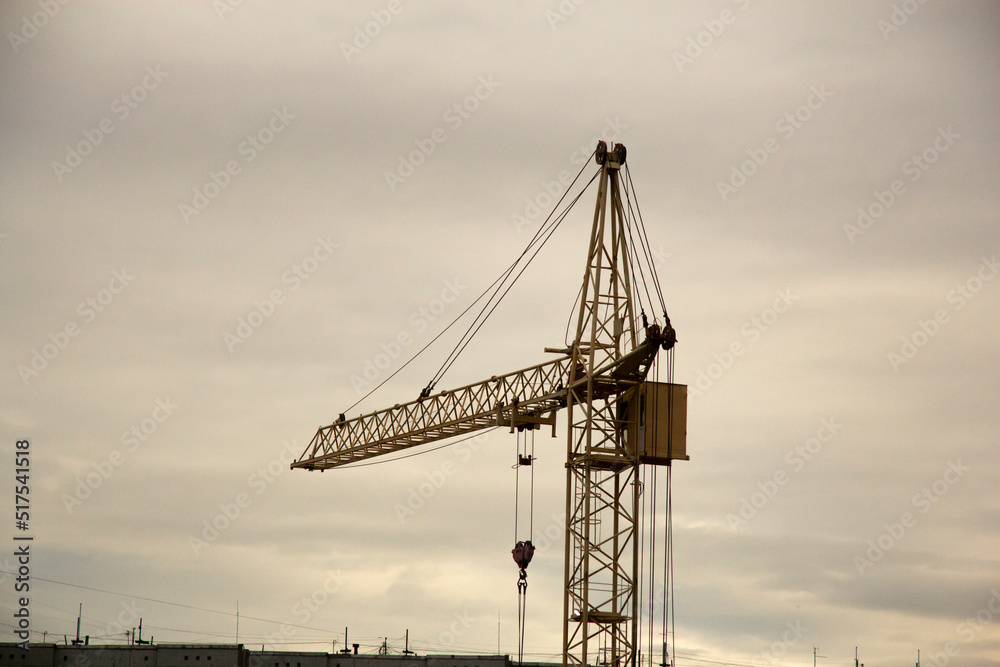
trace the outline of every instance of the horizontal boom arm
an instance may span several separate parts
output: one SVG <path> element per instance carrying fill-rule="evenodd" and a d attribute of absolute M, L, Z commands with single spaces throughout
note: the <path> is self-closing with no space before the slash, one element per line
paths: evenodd
<path fill-rule="evenodd" d="M 505 375 L 403 404 L 348 420 L 340 420 L 319 429 L 304 452 L 290 467 L 310 470 L 332 468 L 415 446 L 491 427 L 516 423 L 518 418 L 533 418 L 564 406 L 569 375 L 571 356 L 564 357 Z"/>
<path fill-rule="evenodd" d="M 571 373 L 572 356 L 568 355 L 532 367 L 438 394 L 351 419 L 341 419 L 319 429 L 303 453 L 290 467 L 310 470 L 323 470 L 357 462 L 369 458 L 495 426 L 537 424 L 543 420 L 542 416 L 566 406 Z M 615 395 L 643 380 L 659 347 L 669 349 L 674 343 L 673 331 L 668 325 L 664 332 L 656 325 L 648 326 L 646 340 L 634 350 L 596 372 L 593 381 L 594 398 L 606 398 Z M 575 385 L 588 382 L 582 363 L 573 378 Z"/>

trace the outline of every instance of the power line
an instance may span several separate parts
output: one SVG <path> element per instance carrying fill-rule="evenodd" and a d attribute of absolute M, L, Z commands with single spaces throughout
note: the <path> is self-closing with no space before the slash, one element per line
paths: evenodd
<path fill-rule="evenodd" d="M 236 613 L 211 609 L 180 603 L 173 602 L 142 596 L 64 582 L 45 578 L 32 574 L 32 580 L 39 581 L 107 594 L 139 600 L 221 615 L 235 617 Z M 320 628 L 295 624 L 284 621 L 279 621 L 243 615 L 241 613 L 241 618 L 267 623 L 317 631 L 331 634 L 334 631 L 328 628 Z M 15 575 L 15 573 L 0 569 L 0 573 Z"/>

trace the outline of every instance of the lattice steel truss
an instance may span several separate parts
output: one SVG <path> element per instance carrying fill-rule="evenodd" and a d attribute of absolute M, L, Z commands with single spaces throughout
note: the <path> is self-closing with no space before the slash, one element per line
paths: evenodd
<path fill-rule="evenodd" d="M 569 355 L 555 360 L 456 389 L 447 391 L 348 420 L 342 417 L 333 423 L 319 429 L 304 452 L 291 467 L 311 470 L 332 468 L 411 447 L 495 426 L 528 423 L 550 423 L 544 415 L 564 406 L 569 380 Z"/>
<path fill-rule="evenodd" d="M 636 535 L 636 511 L 639 506 L 638 459 L 627 449 L 623 436 L 624 423 L 617 413 L 617 398 L 626 386 L 608 387 L 598 370 L 621 361 L 637 345 L 625 243 L 624 216 L 617 175 L 625 157 L 625 148 L 619 144 L 603 161 L 575 341 L 572 347 L 573 371 L 584 370 L 584 383 L 573 382 L 567 401 L 569 420 L 567 456 L 566 540 L 564 614 L 564 665 L 608 664 L 612 667 L 633 667 L 635 659 L 638 541 Z"/>

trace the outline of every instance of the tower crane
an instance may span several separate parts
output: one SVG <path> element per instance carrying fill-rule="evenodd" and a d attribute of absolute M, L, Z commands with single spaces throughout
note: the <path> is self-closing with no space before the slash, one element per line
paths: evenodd
<path fill-rule="evenodd" d="M 637 313 L 637 287 L 631 266 L 641 255 L 651 260 L 647 241 L 644 253 L 635 241 L 622 198 L 626 149 L 621 143 L 611 149 L 601 140 L 593 155 L 599 167 L 599 184 L 574 336 L 568 347 L 544 349 L 559 356 L 540 364 L 450 390 L 433 392 L 430 384 L 416 400 L 348 419 L 345 415 L 320 428 L 291 468 L 322 471 L 500 425 L 521 430 L 551 425 L 555 436 L 555 414 L 567 410 L 566 510 L 563 618 L 563 666 L 600 664 L 612 667 L 638 667 L 640 500 L 640 466 L 670 466 L 673 460 L 686 460 L 686 386 L 648 379 L 659 350 L 672 351 L 677 337 L 664 308 L 662 322 L 649 322 L 645 312 Z M 650 262 L 656 293 L 655 270 Z"/>

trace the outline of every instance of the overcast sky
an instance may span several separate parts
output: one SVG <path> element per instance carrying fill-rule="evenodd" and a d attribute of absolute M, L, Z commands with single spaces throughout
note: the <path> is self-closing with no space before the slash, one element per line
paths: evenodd
<path fill-rule="evenodd" d="M 287 470 L 314 434 L 427 343 L 522 251 L 566 174 L 575 175 L 600 136 L 623 143 L 678 341 L 675 380 L 690 386 L 688 461 L 673 469 L 677 663 L 806 664 L 852 665 L 855 646 L 868 666 L 925 663 L 983 665 L 1000 663 L 1000 479 L 998 428 L 1000 296 L 1000 6 L 986 2 L 574 2 L 126 3 L 42 1 L 0 4 L 0 280 L 2 450 L 10 463 L 18 439 L 30 440 L 31 641 L 73 633 L 80 602 L 83 634 L 119 643 L 137 622 L 159 642 L 235 642 L 241 643 L 308 650 L 341 649 L 344 630 L 369 653 L 385 639 L 398 652 L 406 632 L 419 652 L 496 652 L 515 653 L 517 568 L 511 560 L 514 507 L 513 437 L 504 432 L 389 464 L 320 473 Z M 593 200 L 589 192 L 438 388 L 457 386 L 545 361 L 544 347 L 564 345 L 566 322 L 583 273 Z M 526 650 L 533 659 L 556 659 L 561 650 L 565 416 L 557 439 L 538 435 L 535 510 L 537 554 L 530 570 Z M 351 414 L 414 399 L 448 354 L 448 342 L 433 346 Z M 1 641 L 14 640 L 14 474 L 4 463 Z"/>

